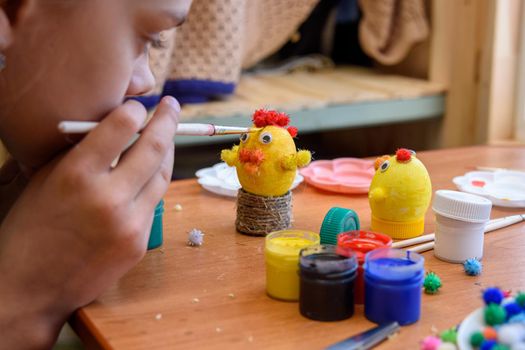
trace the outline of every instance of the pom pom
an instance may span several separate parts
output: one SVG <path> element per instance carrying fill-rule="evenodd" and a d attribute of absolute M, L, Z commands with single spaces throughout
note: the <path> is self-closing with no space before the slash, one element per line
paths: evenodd
<path fill-rule="evenodd" d="M 388 155 L 383 155 L 383 156 L 376 158 L 375 162 L 374 163 L 374 169 L 377 171 L 382 163 L 386 160 L 389 160 L 390 158 L 390 156 Z"/>
<path fill-rule="evenodd" d="M 455 344 L 448 342 L 443 342 L 438 348 L 438 350 L 457 350 L 457 348 Z"/>
<path fill-rule="evenodd" d="M 510 317 L 508 321 L 510 323 L 521 323 L 525 324 L 525 313 L 520 313 L 520 314 Z"/>
<path fill-rule="evenodd" d="M 481 262 L 477 259 L 476 258 L 472 258 L 466 260 L 463 265 L 466 274 L 470 276 L 475 276 L 479 275 L 482 271 L 482 266 Z"/>
<path fill-rule="evenodd" d="M 511 350 L 508 346 L 501 344 L 496 344 L 493 348 L 492 346 L 492 350 Z"/>
<path fill-rule="evenodd" d="M 296 137 L 298 133 L 298 129 L 296 127 L 292 126 L 291 126 L 287 128 L 287 130 L 293 139 L 294 138 Z"/>
<path fill-rule="evenodd" d="M 493 350 L 493 349 L 497 344 L 498 343 L 494 340 L 485 340 L 481 345 L 480 350 Z"/>
<path fill-rule="evenodd" d="M 503 295 L 502 291 L 498 288 L 493 287 L 491 288 L 487 288 L 483 293 L 483 298 L 486 305 L 488 305 L 492 303 L 499 305 L 503 299 Z"/>
<path fill-rule="evenodd" d="M 187 245 L 190 246 L 200 246 L 203 244 L 204 234 L 201 230 L 194 228 L 189 232 L 188 237 Z"/>
<path fill-rule="evenodd" d="M 423 340 L 420 345 L 420 349 L 423 350 L 437 350 L 440 345 L 441 345 L 441 339 L 435 336 L 428 336 L 423 339 Z"/>
<path fill-rule="evenodd" d="M 522 312 L 522 310 L 520 306 L 517 303 L 513 302 L 512 302 L 505 305 L 504 306 L 507 316 L 508 319 Z"/>
<path fill-rule="evenodd" d="M 423 285 L 425 289 L 425 293 L 430 294 L 435 294 L 440 290 L 438 289 L 442 286 L 441 279 L 435 273 L 431 272 L 428 272 L 425 278 Z"/>
<path fill-rule="evenodd" d="M 501 292 L 503 292 L 503 294 L 504 298 L 508 298 L 511 297 L 512 293 L 511 290 L 506 290 Z"/>
<path fill-rule="evenodd" d="M 485 308 L 484 313 L 484 317 L 486 324 L 493 326 L 495 325 L 499 325 L 504 323 L 506 319 L 506 312 L 504 308 L 499 305 L 492 303 Z"/>
<path fill-rule="evenodd" d="M 518 292 L 517 296 L 515 298 L 516 303 L 522 307 L 523 308 L 525 308 L 525 293 L 521 292 Z"/>
<path fill-rule="evenodd" d="M 453 328 L 452 328 L 442 332 L 440 335 L 441 340 L 444 342 L 446 342 L 456 344 L 457 340 L 457 331 Z"/>
<path fill-rule="evenodd" d="M 297 167 L 301 168 L 307 166 L 311 161 L 312 155 L 311 157 L 311 152 L 306 150 L 299 150 L 296 157 L 297 159 Z"/>
<path fill-rule="evenodd" d="M 500 327 L 498 334 L 498 338 L 499 342 L 503 344 L 510 345 L 524 341 L 525 337 L 525 329 L 523 325 L 517 324 L 507 324 Z"/>
<path fill-rule="evenodd" d="M 483 331 L 483 337 L 488 340 L 497 340 L 498 335 L 496 330 L 492 327 L 485 327 Z"/>
<path fill-rule="evenodd" d="M 396 153 L 396 160 L 399 162 L 406 162 L 410 161 L 412 156 L 412 152 L 410 150 L 403 148 L 399 149 L 398 149 Z"/>
<path fill-rule="evenodd" d="M 260 128 L 271 125 L 274 126 L 284 127 L 288 125 L 290 120 L 288 114 L 279 112 L 272 110 L 268 110 L 260 109 L 255 111 L 253 115 L 253 122 L 255 126 Z"/>
<path fill-rule="evenodd" d="M 479 332 L 474 332 L 470 337 L 470 344 L 475 348 L 479 348 L 485 339 L 482 333 L 478 331 Z"/>
<path fill-rule="evenodd" d="M 241 149 L 239 152 L 239 160 L 244 163 L 252 163 L 256 165 L 260 165 L 263 162 L 264 158 L 264 154 L 262 150 L 258 149 L 253 150 L 247 149 Z"/>

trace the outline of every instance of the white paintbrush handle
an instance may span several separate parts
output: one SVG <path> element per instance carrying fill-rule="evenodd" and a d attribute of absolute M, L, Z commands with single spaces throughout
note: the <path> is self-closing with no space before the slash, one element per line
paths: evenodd
<path fill-rule="evenodd" d="M 434 241 L 415 246 L 406 250 L 416 252 L 422 252 L 434 249 L 435 243 Z"/>
<path fill-rule="evenodd" d="M 415 238 L 397 242 L 391 245 L 394 248 L 404 248 L 412 246 L 418 243 L 426 242 L 431 240 L 431 242 L 412 247 L 407 249 L 408 250 L 416 252 L 422 252 L 434 249 L 435 233 L 430 234 Z M 525 221 L 525 214 L 520 214 L 492 220 L 491 219 L 485 227 L 484 233 L 486 233 L 502 228 L 524 221 Z"/>
<path fill-rule="evenodd" d="M 200 136 L 206 136 L 247 133 L 251 131 L 251 128 L 222 126 L 216 126 L 211 124 L 189 123 L 179 123 L 177 130 L 177 135 Z M 100 123 L 96 122 L 76 121 L 64 121 L 59 123 L 58 128 L 60 132 L 67 134 L 80 134 L 87 133 L 95 128 Z"/>

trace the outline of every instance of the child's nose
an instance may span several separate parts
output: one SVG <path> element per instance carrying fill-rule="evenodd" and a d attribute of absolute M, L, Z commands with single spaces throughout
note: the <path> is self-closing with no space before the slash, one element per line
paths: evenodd
<path fill-rule="evenodd" d="M 126 94 L 128 96 L 135 96 L 142 95 L 148 92 L 154 88 L 155 84 L 155 79 L 153 74 L 150 68 L 148 60 L 147 55 L 143 55 L 137 62 L 134 68 L 132 76 Z"/>

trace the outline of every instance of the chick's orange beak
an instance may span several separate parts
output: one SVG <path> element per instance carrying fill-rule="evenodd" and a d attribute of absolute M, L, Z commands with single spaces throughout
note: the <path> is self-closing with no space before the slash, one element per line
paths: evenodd
<path fill-rule="evenodd" d="M 249 150 L 251 149 L 242 149 L 239 153 L 239 159 L 242 164 L 247 172 L 251 174 L 255 174 L 258 170 L 260 165 L 264 160 L 265 157 L 263 152 L 259 149 Z"/>

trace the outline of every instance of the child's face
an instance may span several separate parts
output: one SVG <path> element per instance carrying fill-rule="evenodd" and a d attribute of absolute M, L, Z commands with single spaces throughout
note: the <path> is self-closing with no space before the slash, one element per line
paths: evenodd
<path fill-rule="evenodd" d="M 30 167 L 39 166 L 67 144 L 65 137 L 57 133 L 57 123 L 62 120 L 99 120 L 122 102 L 125 96 L 143 94 L 152 88 L 154 80 L 148 65 L 147 51 L 150 41 L 160 32 L 174 27 L 182 23 L 190 7 L 190 0 L 27 0 L 19 8 L 16 19 L 7 29 L 0 27 L 0 44 L 3 38 L 11 36 L 11 44 L 0 49 L 7 57 L 6 67 L 0 74 L 0 137 L 17 160 Z"/>

